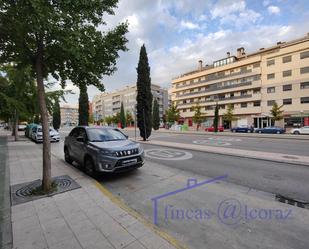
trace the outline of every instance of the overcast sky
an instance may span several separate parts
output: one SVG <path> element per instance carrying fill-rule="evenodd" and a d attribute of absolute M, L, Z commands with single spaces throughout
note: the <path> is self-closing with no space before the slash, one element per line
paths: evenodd
<path fill-rule="evenodd" d="M 137 78 L 136 71 L 140 47 L 145 42 L 151 69 L 152 83 L 158 84 L 164 87 L 169 87 L 172 78 L 190 70 L 197 68 L 197 61 L 201 59 L 204 64 L 210 64 L 214 61 L 225 57 L 228 50 L 233 55 L 238 47 L 245 47 L 246 52 L 252 52 L 262 47 L 267 47 L 273 45 L 278 41 L 285 41 L 303 36 L 309 31 L 309 0 L 223 0 L 219 1 L 209 0 L 120 0 L 114 16 L 106 16 L 104 19 L 111 28 L 121 21 L 128 20 L 129 24 L 129 33 L 127 34 L 129 51 L 120 54 L 117 64 L 118 70 L 111 76 L 107 76 L 102 79 L 107 92 L 115 90 L 127 85 L 134 84 Z M 72 89 L 76 94 L 65 97 L 70 104 L 78 103 L 78 90 L 69 83 L 67 89 Z M 89 101 L 100 91 L 93 87 L 88 87 Z"/>

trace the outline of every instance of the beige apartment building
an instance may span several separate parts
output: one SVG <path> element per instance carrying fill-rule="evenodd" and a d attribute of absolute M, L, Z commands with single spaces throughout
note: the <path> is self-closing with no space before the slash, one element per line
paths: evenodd
<path fill-rule="evenodd" d="M 284 115 L 282 122 L 286 127 L 304 124 L 309 126 L 309 33 L 305 37 L 291 41 L 285 42 L 279 42 L 274 46 L 267 48 L 261 48 L 254 53 L 246 54 L 244 48 L 237 49 L 236 55 L 232 55 L 228 52 L 226 57 L 215 62 L 211 65 L 203 66 L 201 60 L 197 70 L 183 74 L 179 77 L 172 80 L 172 87 L 170 90 L 172 102 L 177 104 L 182 120 L 190 125 L 192 124 L 192 117 L 194 114 L 194 106 L 198 103 L 202 108 L 206 121 L 206 125 L 212 125 L 213 121 L 215 104 L 218 103 L 219 107 L 220 124 L 226 127 L 244 124 L 253 125 L 258 128 L 267 126 L 272 124 L 270 111 L 275 101 L 280 105 L 283 105 Z M 234 108 L 234 113 L 237 118 L 231 125 L 222 120 L 222 116 L 226 111 L 228 104 L 232 104 Z"/>
<path fill-rule="evenodd" d="M 61 119 L 61 126 L 74 126 L 78 124 L 78 119 L 79 115 L 78 110 L 78 105 L 66 104 L 65 104 L 60 107 Z"/>
<path fill-rule="evenodd" d="M 97 121 L 107 116 L 112 116 L 119 112 L 121 107 L 121 103 L 123 103 L 125 111 L 129 111 L 134 118 L 135 114 L 135 110 L 137 90 L 136 84 L 132 84 L 134 85 L 127 86 L 115 91 L 108 93 L 102 93 L 95 95 L 92 101 L 93 107 L 92 105 L 94 118 Z M 151 83 L 151 88 L 153 96 L 153 99 L 157 99 L 159 105 L 160 117 L 162 118 L 164 114 L 168 107 L 168 93 L 167 89 L 162 88 L 159 86 Z"/>

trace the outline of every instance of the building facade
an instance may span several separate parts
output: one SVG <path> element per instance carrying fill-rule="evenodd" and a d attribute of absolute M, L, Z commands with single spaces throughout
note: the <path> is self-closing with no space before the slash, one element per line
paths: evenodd
<path fill-rule="evenodd" d="M 125 112 L 130 112 L 134 119 L 135 116 L 135 112 L 137 89 L 136 84 L 129 86 L 127 86 L 116 91 L 108 93 L 102 93 L 95 95 L 92 101 L 93 109 L 93 113 L 95 121 L 103 119 L 107 116 L 111 116 L 116 115 L 119 111 L 120 113 L 121 103 L 123 103 Z M 155 84 L 151 84 L 151 88 L 153 96 L 153 99 L 157 99 L 159 105 L 160 117 L 162 118 L 165 111 L 168 107 L 168 94 L 167 90 Z"/>
<path fill-rule="evenodd" d="M 198 103 L 202 108 L 206 121 L 206 125 L 211 125 L 213 121 L 215 105 L 218 104 L 219 108 L 220 123 L 226 127 L 243 124 L 252 125 L 257 128 L 268 126 L 273 124 L 272 117 L 270 111 L 275 101 L 279 106 L 283 105 L 284 117 L 281 124 L 287 127 L 292 126 L 297 126 L 303 124 L 308 125 L 309 118 L 309 33 L 305 37 L 295 40 L 287 42 L 278 42 L 276 45 L 269 48 L 262 48 L 254 53 L 246 54 L 244 48 L 237 49 L 237 53 L 234 57 L 228 52 L 226 58 L 216 61 L 211 65 L 203 66 L 200 60 L 198 70 L 183 74 L 179 77 L 172 80 L 172 87 L 170 91 L 172 96 L 172 102 L 177 105 L 183 120 L 191 125 L 194 112 L 194 106 Z M 226 111 L 228 103 L 234 107 L 234 114 L 237 120 L 230 124 L 222 120 L 222 116 Z"/>
<path fill-rule="evenodd" d="M 78 105 L 73 105 L 65 104 L 60 107 L 61 119 L 61 126 L 74 126 L 78 124 L 78 115 L 79 117 L 78 109 Z"/>

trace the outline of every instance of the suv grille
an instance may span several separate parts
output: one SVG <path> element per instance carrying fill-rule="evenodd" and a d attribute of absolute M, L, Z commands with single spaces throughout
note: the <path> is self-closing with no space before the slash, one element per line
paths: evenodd
<path fill-rule="evenodd" d="M 116 156 L 119 157 L 125 156 L 129 156 L 133 155 L 138 154 L 139 150 L 138 152 L 138 149 L 129 149 L 131 150 L 116 151 Z"/>

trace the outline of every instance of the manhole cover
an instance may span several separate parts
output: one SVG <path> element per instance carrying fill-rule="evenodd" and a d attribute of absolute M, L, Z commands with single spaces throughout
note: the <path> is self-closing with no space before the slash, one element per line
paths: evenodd
<path fill-rule="evenodd" d="M 11 186 L 11 199 L 12 205 L 15 205 L 42 198 L 49 196 L 51 196 L 71 190 L 78 188 L 80 188 L 80 185 L 75 182 L 72 178 L 67 175 L 63 175 L 65 176 L 58 176 L 53 178 L 53 180 L 57 186 L 57 191 L 54 192 L 50 194 L 42 195 L 31 195 L 32 191 L 41 185 L 41 180 L 39 179 L 32 182 L 24 183 Z"/>
<path fill-rule="evenodd" d="M 151 158 L 155 159 L 172 160 L 186 160 L 192 158 L 192 154 L 188 152 L 179 150 L 169 149 L 147 149 L 149 150 L 145 150 L 145 156 Z"/>
<path fill-rule="evenodd" d="M 230 146 L 231 144 L 232 143 L 222 141 L 210 140 L 196 140 L 192 142 L 195 144 L 202 145 L 206 145 L 221 146 Z"/>

